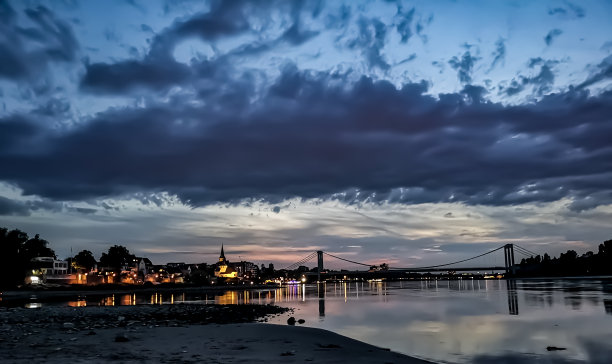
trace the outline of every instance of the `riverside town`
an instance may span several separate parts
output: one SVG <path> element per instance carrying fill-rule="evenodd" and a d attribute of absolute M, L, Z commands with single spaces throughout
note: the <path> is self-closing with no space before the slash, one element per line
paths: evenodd
<path fill-rule="evenodd" d="M 71 257 L 59 260 L 49 243 L 37 234 L 31 239 L 23 231 L 0 228 L 0 249 L 3 255 L 10 258 L 0 272 L 2 287 L 31 286 L 47 286 L 86 285 L 91 286 L 108 284 L 135 285 L 186 284 L 199 286 L 218 285 L 288 284 L 319 282 L 378 280 L 463 279 L 492 279 L 525 277 L 580 275 L 599 275 L 612 273 L 612 240 L 603 242 L 596 253 L 589 251 L 581 255 L 572 250 L 552 258 L 547 254 L 540 255 L 529 251 L 515 244 L 508 244 L 475 257 L 492 254 L 504 249 L 505 265 L 484 267 L 482 263 L 475 267 L 460 266 L 453 262 L 437 266 L 404 268 L 391 267 L 386 263 L 371 265 L 348 260 L 322 251 L 314 252 L 288 267 L 276 270 L 272 263 L 258 265 L 252 262 L 243 260 L 232 262 L 226 256 L 224 244 L 220 245 L 220 253 L 217 261 L 192 264 L 181 262 L 171 262 L 164 264 L 153 264 L 149 258 L 137 256 L 121 245 L 113 245 L 97 259 L 90 251 L 84 250 Z M 351 269 L 324 269 L 323 256 L 366 267 Z M 515 250 L 523 257 L 518 263 L 514 256 Z M 307 265 L 310 261 L 316 263 L 315 268 Z"/>

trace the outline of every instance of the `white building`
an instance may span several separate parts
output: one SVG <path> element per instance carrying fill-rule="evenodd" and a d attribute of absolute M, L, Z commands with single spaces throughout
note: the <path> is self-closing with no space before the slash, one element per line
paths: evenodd
<path fill-rule="evenodd" d="M 52 257 L 36 257 L 31 260 L 31 264 L 32 270 L 26 279 L 26 283 L 43 283 L 50 279 L 54 280 L 58 279 L 62 280 L 66 279 L 68 272 L 68 262 L 64 260 L 58 260 Z M 33 279 L 33 277 L 38 277 L 38 279 Z"/>

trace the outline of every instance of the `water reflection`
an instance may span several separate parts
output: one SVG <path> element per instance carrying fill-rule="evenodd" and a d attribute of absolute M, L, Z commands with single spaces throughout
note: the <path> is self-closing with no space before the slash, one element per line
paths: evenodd
<path fill-rule="evenodd" d="M 83 307 L 87 306 L 87 302 L 85 299 L 81 298 L 78 299 L 73 301 L 69 301 L 68 304 L 68 306 L 73 307 Z"/>
<path fill-rule="evenodd" d="M 519 315 L 518 298 L 516 286 L 516 280 L 506 280 L 506 287 L 509 312 L 510 315 Z"/>
<path fill-rule="evenodd" d="M 101 300 L 99 305 L 102 306 L 115 306 L 115 296 L 113 293 L 113 295 L 106 297 Z"/>
<path fill-rule="evenodd" d="M 321 319 L 325 317 L 325 294 L 326 290 L 325 287 L 325 283 L 323 284 L 317 284 L 318 307 L 319 318 Z"/>
<path fill-rule="evenodd" d="M 606 314 L 612 315 L 612 299 L 604 299 L 603 301 L 604 307 Z"/>
<path fill-rule="evenodd" d="M 222 295 L 216 297 L 215 302 L 217 304 L 225 305 L 234 304 L 238 304 L 238 293 L 234 291 L 229 291 Z"/>
<path fill-rule="evenodd" d="M 431 298 L 448 296 L 457 297 L 482 297 L 495 303 L 503 295 L 506 307 L 503 311 L 514 317 L 522 314 L 520 307 L 524 306 L 532 309 L 555 309 L 556 306 L 561 305 L 573 311 L 581 312 L 594 307 L 603 306 L 605 314 L 612 314 L 612 290 L 609 281 L 596 282 L 590 281 L 498 280 L 434 280 L 387 282 L 339 282 L 307 285 L 301 284 L 252 290 L 228 291 L 216 293 L 201 293 L 197 291 L 141 293 L 137 292 L 118 293 L 101 296 L 94 293 L 90 296 L 84 295 L 65 301 L 45 302 L 33 295 L 23 305 L 29 307 L 39 307 L 45 305 L 66 305 L 72 307 L 130 305 L 148 304 L 157 305 L 165 304 L 198 303 L 227 305 L 240 304 L 307 304 L 314 299 L 317 303 L 317 316 L 326 317 L 326 300 L 340 300 L 346 304 L 359 301 L 387 303 L 393 300 L 392 296 L 407 294 Z"/>

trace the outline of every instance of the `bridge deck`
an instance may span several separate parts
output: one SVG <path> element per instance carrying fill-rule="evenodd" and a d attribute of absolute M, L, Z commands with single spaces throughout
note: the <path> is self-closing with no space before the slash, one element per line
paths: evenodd
<path fill-rule="evenodd" d="M 458 272 L 456 271 L 469 272 L 477 272 L 500 271 L 505 271 L 506 267 L 467 267 L 465 268 L 455 268 L 451 269 L 445 268 L 426 268 L 394 269 L 374 271 L 373 272 L 367 271 L 339 271 L 321 272 L 322 275 L 334 274 L 355 275 L 359 275 L 381 273 L 410 273 L 433 272 L 447 272 L 451 271 Z M 304 274 L 309 276 L 319 274 L 316 272 L 308 272 Z"/>

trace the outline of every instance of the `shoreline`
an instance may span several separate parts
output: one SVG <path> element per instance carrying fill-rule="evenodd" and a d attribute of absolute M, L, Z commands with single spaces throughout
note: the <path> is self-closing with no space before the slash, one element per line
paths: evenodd
<path fill-rule="evenodd" d="M 231 291 L 277 289 L 279 285 L 263 285 L 234 285 L 212 286 L 172 285 L 145 286 L 141 285 L 108 285 L 88 286 L 74 285 L 76 286 L 58 287 L 54 286 L 50 287 L 41 286 L 33 289 L 16 289 L 0 291 L 0 308 L 5 303 L 11 303 L 28 302 L 34 294 L 37 300 L 47 300 L 50 302 L 67 298 L 68 297 L 91 296 L 103 296 L 111 294 L 134 293 L 150 293 L 165 292 L 169 293 L 184 292 L 190 292 L 213 293 Z M 526 280 L 530 281 L 537 280 L 612 280 L 612 276 L 569 276 L 567 277 L 507 277 L 499 279 L 509 281 Z"/>
<path fill-rule="evenodd" d="M 279 315 L 289 310 L 274 306 L 233 307 L 216 305 L 203 305 L 141 306 L 87 307 L 78 308 L 54 307 L 35 309 L 11 308 L 0 308 L 0 355 L 6 363 L 51 362 L 101 362 L 118 361 L 127 363 L 140 362 L 199 362 L 222 363 L 244 362 L 265 363 L 273 362 L 370 363 L 425 363 L 429 362 L 355 340 L 326 330 L 301 326 L 280 325 L 263 323 L 269 315 Z"/>

